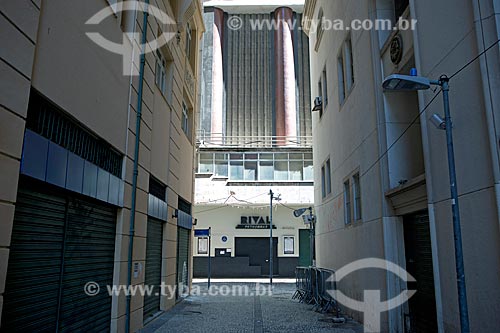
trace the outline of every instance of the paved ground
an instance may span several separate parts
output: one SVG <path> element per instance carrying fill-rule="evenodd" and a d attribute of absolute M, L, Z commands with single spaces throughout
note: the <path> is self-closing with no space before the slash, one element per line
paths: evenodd
<path fill-rule="evenodd" d="M 214 288 L 220 288 L 224 285 L 221 290 L 226 292 L 236 286 L 247 286 L 250 296 L 207 296 L 206 284 L 194 284 L 195 288 L 200 288 L 201 296 L 191 296 L 179 304 L 172 310 L 162 315 L 145 328 L 141 333 L 162 333 L 171 332 L 180 333 L 203 332 L 245 333 L 278 332 L 322 332 L 345 333 L 359 333 L 363 332 L 362 326 L 349 320 L 346 324 L 333 324 L 331 315 L 322 314 L 312 311 L 311 306 L 299 303 L 291 298 L 295 290 L 295 284 L 274 284 L 272 295 L 267 295 L 267 285 L 261 285 L 260 291 L 262 295 L 266 290 L 266 296 L 255 296 L 255 284 L 227 284 L 215 283 Z"/>

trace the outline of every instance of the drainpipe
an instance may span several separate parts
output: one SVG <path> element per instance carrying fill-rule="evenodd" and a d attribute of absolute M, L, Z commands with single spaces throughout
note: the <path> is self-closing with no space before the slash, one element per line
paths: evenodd
<path fill-rule="evenodd" d="M 133 243 L 135 231 L 135 224 L 136 202 L 137 190 L 138 172 L 139 152 L 140 132 L 141 128 L 143 92 L 145 63 L 145 56 L 147 37 L 147 32 L 149 0 L 145 0 L 145 8 L 143 8 L 143 26 L 141 47 L 139 80 L 137 108 L 136 131 L 134 154 L 134 159 L 133 178 L 132 185 L 130 223 L 129 236 L 127 276 L 127 285 L 131 287 L 132 281 L 132 270 L 133 248 Z M 125 332 L 130 333 L 131 302 L 131 295 L 127 295 L 126 300 L 126 315 Z"/>
<path fill-rule="evenodd" d="M 500 173 L 499 162 L 500 160 L 497 141 L 496 127 L 493 104 L 495 106 L 493 92 L 498 90 L 500 87 L 492 85 L 490 81 L 489 65 L 495 66 L 495 64 L 489 64 L 488 61 L 487 54 L 485 54 L 479 58 L 483 90 L 483 94 L 485 107 L 486 121 L 488 129 L 488 135 L 492 165 L 497 213 L 497 220 L 500 220 Z M 476 26 L 476 38 L 479 53 L 485 50 L 486 46 L 484 42 L 485 38 L 483 29 L 481 7 L 477 0 L 472 0 L 474 15 L 474 22 Z M 495 38 L 496 41 L 500 34 L 497 29 L 493 30 L 498 34 Z M 498 52 L 498 48 L 494 48 L 489 51 L 492 52 Z"/>

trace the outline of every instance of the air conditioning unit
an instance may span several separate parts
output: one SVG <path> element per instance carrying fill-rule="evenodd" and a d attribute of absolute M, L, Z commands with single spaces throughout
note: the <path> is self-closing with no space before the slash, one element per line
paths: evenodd
<path fill-rule="evenodd" d="M 322 103 L 322 97 L 316 97 L 314 101 L 314 106 L 312 110 L 313 112 L 316 111 L 322 111 L 323 106 Z"/>

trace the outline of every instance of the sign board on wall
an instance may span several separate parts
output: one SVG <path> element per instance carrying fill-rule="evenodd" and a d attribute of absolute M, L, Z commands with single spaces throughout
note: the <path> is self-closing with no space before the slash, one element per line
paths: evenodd
<path fill-rule="evenodd" d="M 270 222 L 269 217 L 263 218 L 265 217 L 257 216 L 242 216 L 240 222 L 240 224 L 236 226 L 236 229 L 269 229 L 270 227 Z M 273 223 L 273 229 L 276 229 L 276 227 Z"/>

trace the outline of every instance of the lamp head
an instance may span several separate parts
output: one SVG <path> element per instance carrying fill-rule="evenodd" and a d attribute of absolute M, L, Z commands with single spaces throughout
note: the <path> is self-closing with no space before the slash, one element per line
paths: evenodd
<path fill-rule="evenodd" d="M 302 209 L 298 209 L 293 212 L 293 215 L 298 218 L 299 217 L 305 213 L 308 209 L 309 208 L 300 208 Z"/>
<path fill-rule="evenodd" d="M 387 77 L 383 82 L 383 89 L 390 91 L 409 91 L 426 90 L 431 87 L 431 82 L 428 78 L 417 76 L 411 76 L 398 74 L 394 74 Z"/>

